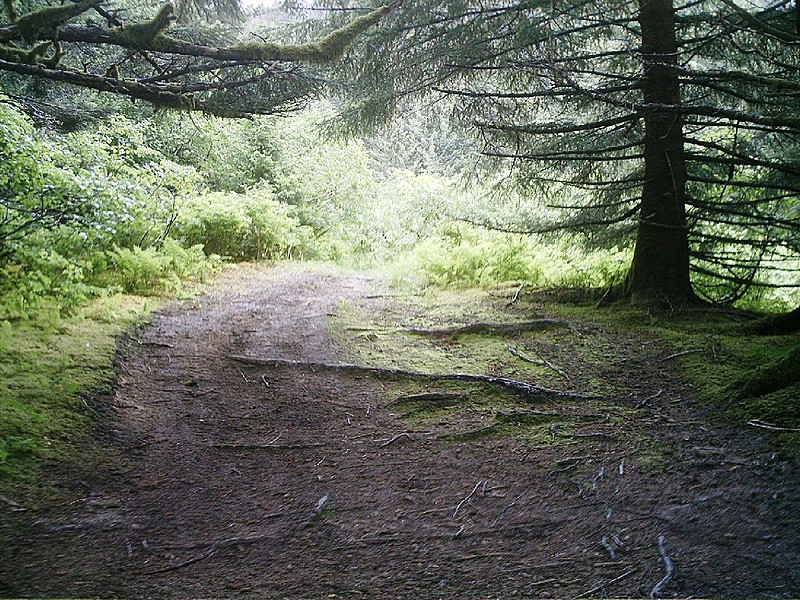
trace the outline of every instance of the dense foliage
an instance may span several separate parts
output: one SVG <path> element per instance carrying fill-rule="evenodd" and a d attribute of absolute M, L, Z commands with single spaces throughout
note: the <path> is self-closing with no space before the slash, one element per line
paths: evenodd
<path fill-rule="evenodd" d="M 508 231 L 583 230 L 618 243 L 637 243 L 628 288 L 685 298 L 694 296 L 689 284 L 690 265 L 695 291 L 705 298 L 731 303 L 757 287 L 795 286 L 800 265 L 800 165 L 798 159 L 797 83 L 799 75 L 795 3 L 781 1 L 759 4 L 714 0 L 676 4 L 669 0 L 554 3 L 535 0 L 488 5 L 477 1 L 426 0 L 403 5 L 389 24 L 374 31 L 337 70 L 343 81 L 353 81 L 344 113 L 357 133 L 393 119 L 405 119 L 407 110 L 422 101 L 452 106 L 452 119 L 474 135 L 487 159 L 520 191 L 552 206 L 554 211 L 521 211 L 510 219 L 507 213 L 484 210 L 481 220 L 486 226 Z M 350 3 L 334 0 L 324 4 L 340 8 Z"/>

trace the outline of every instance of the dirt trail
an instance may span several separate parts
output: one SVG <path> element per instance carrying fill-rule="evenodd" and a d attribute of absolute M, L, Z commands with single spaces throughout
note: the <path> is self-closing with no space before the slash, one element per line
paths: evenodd
<path fill-rule="evenodd" d="M 637 393 L 607 406 L 608 416 L 587 435 L 563 444 L 535 445 L 513 438 L 444 438 L 437 429 L 411 429 L 391 403 L 398 395 L 392 380 L 299 367 L 272 368 L 235 362 L 231 355 L 332 362 L 347 359 L 330 339 L 327 322 L 345 299 L 369 311 L 390 310 L 390 299 L 378 297 L 385 283 L 371 277 L 265 268 L 226 277 L 199 303 L 168 310 L 122 348 L 118 387 L 103 426 L 108 463 L 96 472 L 53 474 L 77 499 L 69 504 L 23 513 L 0 512 L 16 539 L 0 547 L 0 577 L 5 595 L 92 597 L 480 598 L 522 596 L 557 597 L 646 597 L 666 573 L 658 548 L 659 535 L 676 569 L 663 597 L 800 597 L 800 489 L 797 468 L 774 456 L 766 444 L 738 437 L 693 406 L 672 373 L 647 370 L 645 360 L 620 374 Z M 657 468 L 638 459 L 627 439 L 656 439 L 666 458 Z M 549 412 L 565 408 L 552 403 L 534 408 Z"/>

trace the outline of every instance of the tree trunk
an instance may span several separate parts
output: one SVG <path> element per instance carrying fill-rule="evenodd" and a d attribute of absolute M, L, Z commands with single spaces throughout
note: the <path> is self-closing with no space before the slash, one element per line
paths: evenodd
<path fill-rule="evenodd" d="M 639 21 L 641 26 L 643 67 L 642 89 L 645 103 L 648 107 L 644 116 L 645 130 L 644 153 L 645 168 L 639 226 L 632 265 L 626 281 L 625 292 L 633 301 L 660 302 L 681 302 L 694 298 L 689 277 L 689 256 L 685 213 L 686 173 L 682 117 L 674 108 L 680 107 L 680 88 L 677 71 L 677 48 L 672 0 L 639 0 Z"/>

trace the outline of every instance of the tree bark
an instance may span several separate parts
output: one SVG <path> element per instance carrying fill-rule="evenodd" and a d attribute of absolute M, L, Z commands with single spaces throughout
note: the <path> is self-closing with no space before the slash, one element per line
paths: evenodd
<path fill-rule="evenodd" d="M 684 155 L 683 121 L 679 111 L 681 101 L 677 65 L 677 47 L 672 0 L 639 0 L 639 18 L 642 40 L 644 115 L 645 130 L 644 151 L 645 170 L 637 238 L 632 265 L 626 281 L 625 292 L 633 301 L 660 302 L 679 302 L 694 299 L 689 277 L 689 255 L 685 211 L 686 180 L 687 176 Z"/>

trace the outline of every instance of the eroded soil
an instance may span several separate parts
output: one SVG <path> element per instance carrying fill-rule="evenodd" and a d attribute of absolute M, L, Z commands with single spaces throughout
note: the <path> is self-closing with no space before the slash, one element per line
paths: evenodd
<path fill-rule="evenodd" d="M 118 385 L 113 398 L 99 399 L 98 434 L 86 456 L 104 455 L 81 469 L 53 468 L 52 478 L 62 489 L 60 500 L 21 512 L 1 503 L 0 595 L 50 597 L 483 598 L 521 596 L 556 597 L 646 597 L 666 573 L 657 540 L 675 567 L 663 597 L 800 597 L 800 487 L 797 467 L 783 460 L 757 432 L 732 429 L 694 401 L 657 343 L 584 322 L 541 332 L 488 336 L 499 349 L 497 357 L 483 364 L 471 354 L 486 337 L 409 342 L 407 354 L 389 342 L 408 326 L 466 323 L 479 316 L 452 304 L 449 322 L 427 318 L 423 304 L 372 276 L 281 268 L 233 271 L 203 299 L 166 310 L 120 348 Z M 426 372 L 476 370 L 514 377 L 549 387 L 593 393 L 593 399 L 514 396 L 494 386 L 325 370 L 305 365 L 264 366 L 233 360 L 232 355 L 329 363 L 366 361 Z M 511 322 L 530 317 L 530 307 L 506 306 L 509 298 L 484 296 L 470 306 Z M 544 356 L 562 375 L 539 360 L 529 363 L 502 350 L 508 347 L 525 356 Z M 439 392 L 428 400 L 413 394 Z M 535 316 L 548 317 L 545 304 Z"/>

